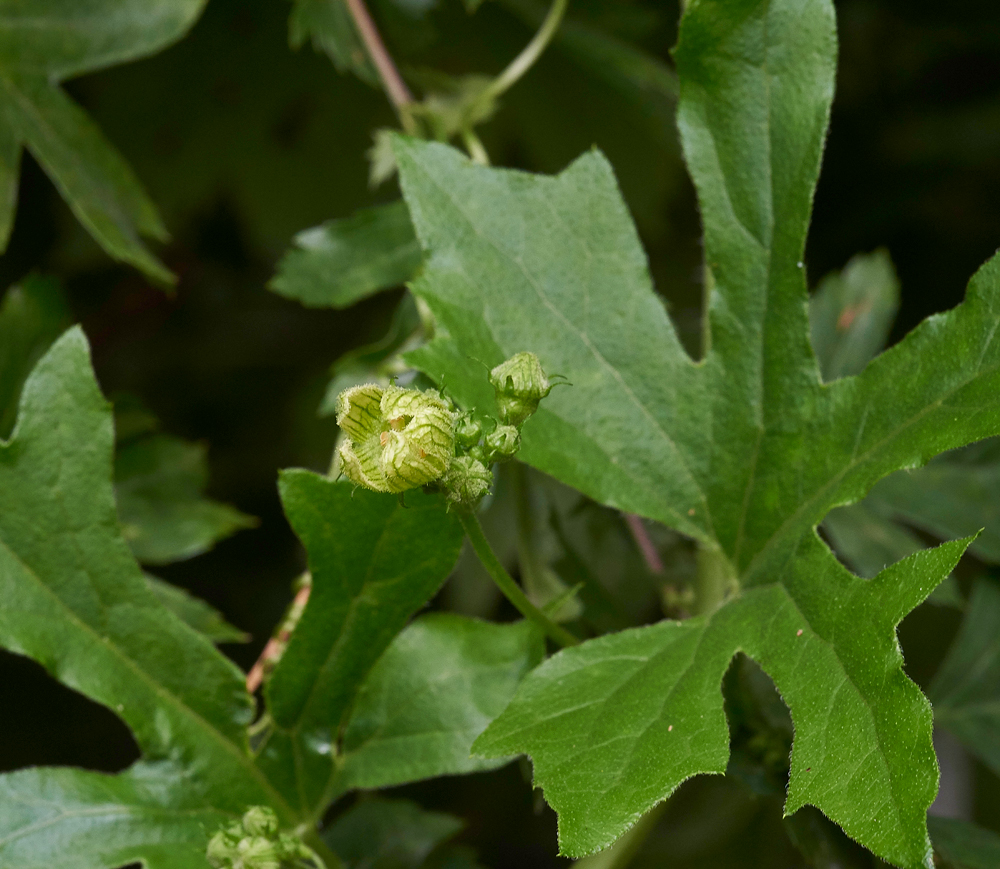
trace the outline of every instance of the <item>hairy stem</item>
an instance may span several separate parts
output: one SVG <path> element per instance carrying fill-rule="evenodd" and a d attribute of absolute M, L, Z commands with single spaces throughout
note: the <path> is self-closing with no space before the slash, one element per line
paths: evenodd
<path fill-rule="evenodd" d="M 697 556 L 697 574 L 695 586 L 695 600 L 693 608 L 693 615 L 709 615 L 720 606 L 734 589 L 736 580 L 728 559 L 719 550 L 699 545 Z"/>
<path fill-rule="evenodd" d="M 551 41 L 559 27 L 568 5 L 568 0 L 555 0 L 534 37 L 522 51 L 490 84 L 481 95 L 480 102 L 484 104 L 491 102 L 507 91 L 512 86 L 531 68 Z"/>
<path fill-rule="evenodd" d="M 390 55 L 363 0 L 344 0 L 367 52 L 379 75 L 386 93 L 397 112 L 404 130 L 412 135 L 418 131 L 409 109 L 414 100 Z"/>
<path fill-rule="evenodd" d="M 502 565 L 486 538 L 477 516 L 472 511 L 459 511 L 459 517 L 466 534 L 476 554 L 491 577 L 501 591 L 522 615 L 540 628 L 555 642 L 564 647 L 577 644 L 579 640 L 568 631 L 555 623 L 531 602 Z"/>

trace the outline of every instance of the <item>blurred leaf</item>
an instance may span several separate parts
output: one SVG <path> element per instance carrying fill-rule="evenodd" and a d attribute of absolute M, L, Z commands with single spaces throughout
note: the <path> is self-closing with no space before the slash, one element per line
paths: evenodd
<path fill-rule="evenodd" d="M 0 776 L 0 866 L 22 869 L 109 869 L 141 861 L 150 869 L 209 869 L 205 857 L 207 834 L 232 818 L 229 813 L 193 804 L 186 798 L 185 771 L 166 761 L 157 763 L 141 762 L 116 776 L 70 768 L 30 768 Z"/>
<path fill-rule="evenodd" d="M 859 577 L 872 578 L 886 567 L 913 553 L 925 548 L 924 542 L 911 531 L 885 517 L 870 506 L 870 499 L 861 503 L 833 509 L 824 520 L 822 527 L 838 555 Z M 949 576 L 930 595 L 927 602 L 964 610 L 965 602 L 955 576 Z"/>
<path fill-rule="evenodd" d="M 806 860 L 807 865 L 816 869 L 883 869 L 886 865 L 847 837 L 842 831 L 818 810 L 811 806 L 804 806 L 792 815 L 783 819 L 783 826 L 790 839 Z M 934 819 L 928 818 L 931 825 Z"/>
<path fill-rule="evenodd" d="M 323 835 L 324 840 L 345 863 L 348 869 L 418 869 L 433 850 L 459 832 L 465 824 L 459 819 L 450 815 L 425 810 L 415 803 L 403 800 L 370 799 L 360 801 L 337 819 Z"/>
<path fill-rule="evenodd" d="M 342 740 L 343 764 L 337 790 L 382 788 L 436 776 L 494 769 L 510 759 L 486 760 L 469 756 L 472 742 L 506 706 L 523 676 L 543 659 L 544 643 L 530 623 L 493 624 L 450 614 L 424 615 L 398 635 L 372 669 L 359 692 Z"/>
<path fill-rule="evenodd" d="M 18 397 L 25 380 L 37 361 L 71 322 L 71 315 L 60 287 L 54 279 L 37 276 L 29 276 L 19 284 L 9 287 L 0 302 L 0 440 L 8 437 L 13 427 L 17 412 Z"/>
<path fill-rule="evenodd" d="M 183 589 L 146 573 L 146 580 L 151 590 L 163 605 L 190 627 L 214 643 L 243 643 L 250 641 L 250 635 L 228 623 L 218 611 L 206 602 L 192 595 Z"/>
<path fill-rule="evenodd" d="M 883 348 L 899 307 L 899 282 L 887 250 L 881 249 L 869 254 L 860 254 L 852 258 L 841 272 L 825 276 L 810 299 L 809 313 L 811 342 L 825 382 L 843 377 L 858 374 Z"/>
<path fill-rule="evenodd" d="M 306 814 L 326 804 L 336 789 L 337 766 L 334 762 L 336 740 L 357 693 L 372 667 L 409 619 L 439 589 L 457 560 L 463 537 L 458 519 L 446 511 L 443 497 L 407 491 L 405 508 L 395 496 L 380 495 L 300 470 L 283 471 L 280 481 L 281 498 L 291 525 L 306 547 L 313 584 L 308 605 L 265 689 L 269 710 L 275 725 L 259 753 L 258 762 Z"/>
<path fill-rule="evenodd" d="M 929 688 L 928 693 L 934 706 L 935 720 L 959 738 L 967 749 L 1000 775 L 1000 588 L 995 580 L 979 579 L 975 583 L 960 631 Z"/>
<path fill-rule="evenodd" d="M 879 482 L 872 490 L 865 502 L 883 514 L 896 516 L 943 539 L 982 531 L 972 545 L 971 552 L 987 563 L 1000 564 L 1000 462 L 994 458 L 982 464 L 954 460 L 950 454 L 933 461 L 923 468 L 896 473 Z"/>
<path fill-rule="evenodd" d="M 112 413 L 96 385 L 83 332 L 75 327 L 62 336 L 38 363 L 24 386 L 15 436 L 0 450 L 0 645 L 38 661 L 60 682 L 114 711 L 131 728 L 145 760 L 118 779 L 60 771 L 20 772 L 0 778 L 0 796 L 9 797 L 0 807 L 0 865 L 109 869 L 99 858 L 106 850 L 168 869 L 179 868 L 207 838 L 207 828 L 181 823 L 170 833 L 178 809 L 204 821 L 218 812 L 237 813 L 250 804 L 271 804 L 287 824 L 293 820 L 292 812 L 252 763 L 244 733 L 253 711 L 240 671 L 205 639 L 178 619 L 156 598 L 119 533 L 111 482 L 113 440 Z M 110 803 L 119 806 L 113 825 L 121 839 L 101 835 L 99 819 Z M 135 826 L 122 822 L 122 807 L 135 817 Z M 49 836 L 30 837 L 44 822 Z M 62 844 L 58 856 L 50 854 L 53 841 Z M 158 817 L 161 828 L 158 836 L 152 826 Z"/>
<path fill-rule="evenodd" d="M 315 49 L 326 54 L 340 73 L 350 72 L 373 87 L 379 86 L 379 76 L 369 58 L 344 0 L 294 0 L 294 6 L 289 21 L 290 41 L 293 48 L 299 48 L 307 39 L 311 40 Z"/>
<path fill-rule="evenodd" d="M 123 536 L 140 562 L 161 565 L 193 557 L 209 550 L 218 541 L 242 529 L 255 527 L 258 521 L 230 506 L 203 497 L 208 475 L 206 446 L 163 434 L 154 435 L 128 442 L 117 451 L 115 462 L 115 490 Z"/>
<path fill-rule="evenodd" d="M 996 869 L 1000 864 L 1000 837 L 995 833 L 968 822 L 955 819 L 931 816 L 927 820 L 935 849 L 944 860 L 946 869 Z"/>
<path fill-rule="evenodd" d="M 380 291 L 402 285 L 414 275 L 423 258 L 411 225 L 407 208 L 403 202 L 397 201 L 386 205 L 363 210 L 348 218 L 333 220 L 298 234 L 294 241 L 296 247 L 284 256 L 268 287 L 286 298 L 296 299 L 308 307 L 324 307 L 343 308 Z"/>
<path fill-rule="evenodd" d="M 30 5 L 14 0 L 0 2 L 0 248 L 5 248 L 13 222 L 18 176 L 18 157 L 22 144 L 28 148 L 45 170 L 81 222 L 111 257 L 133 264 L 159 281 L 170 282 L 174 278 L 144 246 L 140 234 L 163 240 L 167 235 L 154 207 L 127 164 L 86 114 L 57 86 L 61 80 L 154 53 L 183 36 L 200 14 L 205 0 L 91 0 L 85 4 L 66 0 L 35 0 Z"/>

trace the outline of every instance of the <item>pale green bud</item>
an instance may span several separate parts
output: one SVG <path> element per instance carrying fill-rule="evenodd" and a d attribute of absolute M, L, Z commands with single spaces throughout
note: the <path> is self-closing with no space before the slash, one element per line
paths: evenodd
<path fill-rule="evenodd" d="M 232 866 L 233 861 L 237 856 L 236 847 L 238 843 L 238 838 L 234 838 L 228 830 L 220 830 L 213 835 L 208 844 L 206 851 L 206 857 L 213 869 L 227 869 Z"/>
<path fill-rule="evenodd" d="M 455 432 L 457 442 L 463 447 L 470 448 L 476 445 L 479 441 L 482 435 L 483 429 L 481 422 L 475 419 L 469 412 L 465 412 L 457 419 Z"/>
<path fill-rule="evenodd" d="M 260 836 L 248 836 L 240 841 L 237 847 L 238 857 L 233 869 L 281 869 L 281 860 L 274 842 L 267 838 Z"/>
<path fill-rule="evenodd" d="M 251 836 L 260 836 L 272 838 L 278 834 L 279 822 L 276 813 L 267 806 L 253 806 L 242 817 L 242 825 L 247 834 Z"/>
<path fill-rule="evenodd" d="M 520 432 L 512 425 L 500 425 L 485 438 L 485 446 L 493 457 L 510 458 L 517 452 L 520 446 Z"/>
<path fill-rule="evenodd" d="M 399 493 L 442 478 L 455 452 L 455 416 L 443 399 L 432 393 L 391 386 L 383 388 L 374 383 L 345 390 L 339 397 L 337 421 L 347 437 L 339 449 L 342 470 L 345 476 L 354 483 L 376 491 Z"/>
<path fill-rule="evenodd" d="M 474 507 L 488 492 L 493 480 L 492 472 L 481 462 L 470 456 L 459 456 L 453 460 L 442 482 L 446 490 L 447 498 L 451 501 L 467 508 Z"/>
<path fill-rule="evenodd" d="M 548 395 L 552 387 L 542 368 L 537 356 L 529 351 L 516 354 L 490 371 L 489 379 L 495 390 L 497 403 L 502 422 L 511 426 L 520 427 L 526 419 L 535 412 L 541 399 Z"/>

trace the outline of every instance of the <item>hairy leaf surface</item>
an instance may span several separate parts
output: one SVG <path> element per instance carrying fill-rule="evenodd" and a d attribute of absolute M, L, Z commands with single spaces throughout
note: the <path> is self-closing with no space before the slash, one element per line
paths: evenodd
<path fill-rule="evenodd" d="M 16 205 L 20 149 L 26 146 L 45 170 L 81 222 L 111 256 L 134 265 L 163 282 L 173 278 L 144 245 L 140 234 L 163 240 L 167 234 L 153 206 L 127 164 L 89 118 L 57 84 L 65 79 L 154 53 L 180 38 L 198 17 L 206 0 L 34 0 L 30 4 L 14 0 L 0 0 L 0 250 L 7 245 Z"/>
<path fill-rule="evenodd" d="M 307 813 L 323 807 L 336 787 L 337 768 L 334 759 L 340 728 L 345 723 L 358 689 L 375 662 L 412 615 L 423 606 L 440 587 L 457 560 L 462 540 L 461 526 L 454 514 L 447 513 L 443 497 L 408 491 L 404 507 L 396 498 L 354 488 L 347 481 L 335 482 L 307 471 L 293 470 L 282 473 L 280 488 L 287 516 L 308 552 L 313 584 L 308 605 L 265 691 L 275 727 L 259 754 L 259 762 L 288 797 Z"/>
<path fill-rule="evenodd" d="M 536 719 L 555 731 L 531 746 L 538 777 L 561 814 L 563 851 L 578 855 L 605 846 L 688 775 L 724 768 L 728 746 L 717 683 L 734 651 L 745 650 L 775 679 L 798 720 L 787 810 L 813 803 L 865 846 L 904 867 L 925 866 L 931 857 L 924 816 L 935 792 L 937 774 L 927 702 L 901 672 L 893 626 L 947 574 L 965 543 L 902 562 L 870 583 L 851 580 L 814 532 L 831 507 L 859 500 L 879 478 L 1000 430 L 1000 261 L 991 261 L 972 279 L 964 305 L 928 321 L 857 374 L 823 384 L 810 342 L 803 249 L 833 91 L 836 44 L 834 9 L 827 0 L 691 0 L 675 54 L 681 86 L 678 124 L 704 222 L 707 277 L 711 289 L 705 359 L 697 364 L 686 355 L 650 282 L 643 253 L 609 167 L 598 153 L 587 154 L 555 178 L 477 167 L 443 145 L 396 139 L 403 192 L 427 258 L 424 272 L 411 284 L 442 324 L 445 335 L 409 358 L 472 407 L 488 390 L 472 359 L 491 367 L 518 350 L 534 350 L 548 372 L 562 374 L 573 386 L 555 390 L 524 428 L 523 459 L 604 503 L 664 522 L 701 542 L 743 591 L 703 624 L 671 624 L 586 645 L 556 658 L 569 663 L 636 636 L 653 647 L 612 651 L 614 673 L 647 655 L 665 664 L 638 684 L 636 703 L 654 704 L 647 725 L 657 734 L 683 712 L 686 726 L 702 722 L 695 741 L 678 749 L 637 753 L 627 775 L 616 761 L 634 734 L 609 725 L 607 743 L 587 740 L 558 712 L 557 691 L 535 693 L 519 719 L 511 706 L 480 739 L 484 752 L 526 750 L 525 740 L 501 737 Z M 823 639 L 810 647 L 809 668 L 786 669 L 796 647 L 778 643 L 785 630 Z M 563 742 L 593 751 L 592 763 L 568 762 L 556 749 Z M 597 700 L 582 682 L 571 701 L 584 710 Z M 825 704 L 851 696 L 851 716 Z M 827 754 L 822 747 L 831 739 L 843 749 Z"/>

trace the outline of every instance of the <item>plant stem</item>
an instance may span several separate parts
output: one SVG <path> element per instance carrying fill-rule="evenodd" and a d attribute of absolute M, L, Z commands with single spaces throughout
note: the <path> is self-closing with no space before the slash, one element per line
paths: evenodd
<path fill-rule="evenodd" d="M 580 641 L 568 631 L 555 623 L 531 602 L 502 565 L 485 536 L 478 518 L 473 512 L 464 510 L 459 512 L 459 518 L 474 550 L 485 568 L 500 590 L 524 617 L 538 626 L 555 642 L 564 648 L 576 644 Z"/>
<path fill-rule="evenodd" d="M 632 513 L 622 512 L 635 542 L 641 553 L 651 573 L 658 575 L 664 573 L 664 566 L 659 554 L 639 516 Z"/>
<path fill-rule="evenodd" d="M 461 135 L 467 151 L 472 161 L 480 165 L 489 166 L 490 162 L 488 154 L 479 138 L 471 127 L 462 130 Z"/>
<path fill-rule="evenodd" d="M 412 135 L 418 131 L 409 109 L 414 100 L 392 59 L 363 0 L 344 0 L 368 54 L 379 75 L 386 93 L 397 112 L 404 130 Z"/>
<path fill-rule="evenodd" d="M 534 64 L 553 38 L 562 20 L 568 5 L 568 0 L 555 0 L 534 37 L 522 51 L 490 84 L 482 93 L 479 102 L 485 104 L 495 100 L 517 82 Z"/>
<path fill-rule="evenodd" d="M 322 860 L 325 865 L 326 869 L 345 869 L 345 865 L 338 855 L 327 846 L 315 829 L 310 829 L 301 835 L 302 841 Z"/>
<path fill-rule="evenodd" d="M 699 545 L 697 556 L 697 574 L 695 586 L 695 600 L 693 608 L 693 615 L 709 615 L 721 605 L 734 588 L 735 580 L 731 566 L 724 554 L 717 549 Z"/>

